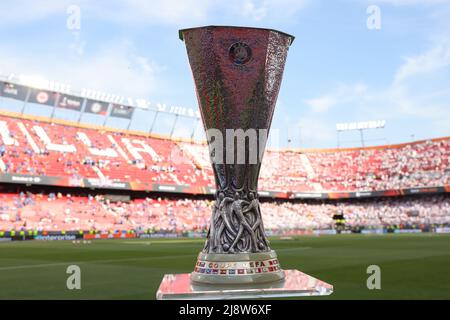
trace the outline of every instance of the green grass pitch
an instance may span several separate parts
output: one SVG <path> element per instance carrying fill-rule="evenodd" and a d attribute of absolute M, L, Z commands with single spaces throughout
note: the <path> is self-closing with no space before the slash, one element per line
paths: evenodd
<path fill-rule="evenodd" d="M 70 241 L 56 241 L 0 242 L 0 299 L 154 299 L 157 289 L 164 274 L 191 272 L 204 239 L 119 240 L 98 240 L 88 244 L 74 244 Z M 298 269 L 322 280 L 334 285 L 334 294 L 328 297 L 317 297 L 313 299 L 450 299 L 450 235 L 425 234 L 403 235 L 345 235 L 313 237 L 307 236 L 287 240 L 271 239 L 272 248 L 277 251 L 283 269 Z M 81 290 L 68 290 L 66 286 L 67 277 L 66 270 L 70 264 L 77 264 L 81 269 Z M 366 272 L 368 265 L 378 265 L 381 269 L 381 290 L 368 290 L 366 286 L 368 276 Z"/>

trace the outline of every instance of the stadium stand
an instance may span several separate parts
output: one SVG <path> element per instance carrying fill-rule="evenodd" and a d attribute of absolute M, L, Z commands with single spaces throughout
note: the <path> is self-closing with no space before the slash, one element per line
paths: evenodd
<path fill-rule="evenodd" d="M 113 202 L 101 195 L 91 196 L 75 196 L 70 194 L 22 192 L 18 194 L 0 194 L 0 230 L 36 230 L 40 231 L 81 230 L 115 231 L 120 230 L 146 231 L 150 230 L 168 233 L 179 233 L 187 231 L 204 232 L 208 227 L 213 201 L 206 199 L 194 199 L 179 197 L 153 197 L 139 198 L 124 202 Z M 273 232 L 330 229 L 334 226 L 332 216 L 338 212 L 344 214 L 348 228 L 389 228 L 387 227 L 422 229 L 432 226 L 450 226 L 450 199 L 448 195 L 430 195 L 428 196 L 357 200 L 350 200 L 335 202 L 263 201 L 261 207 L 266 229 Z"/>
<path fill-rule="evenodd" d="M 51 176 L 72 179 L 92 178 L 101 181 L 125 181 L 136 184 L 148 182 L 160 184 L 195 186 L 199 188 L 214 187 L 214 182 L 206 145 L 137 135 L 23 119 L 0 116 L 0 173 L 8 173 L 38 176 Z M 311 192 L 370 191 L 425 187 L 450 186 L 450 138 L 444 138 L 400 145 L 343 150 L 304 150 L 266 151 L 259 183 L 260 190 L 291 192 Z"/>
<path fill-rule="evenodd" d="M 146 138 L 82 128 L 28 120 L 16 121 L 12 118 L 0 117 L 0 128 L 4 143 L 0 142 L 0 146 L 3 150 L 1 158 L 4 165 L 0 165 L 0 170 L 5 173 L 27 174 L 65 177 L 77 179 L 84 178 L 94 178 L 104 180 L 115 180 L 139 182 L 143 181 L 170 184 L 204 184 L 208 182 L 194 163 L 185 156 L 174 141 L 163 139 Z M 172 154 L 177 156 L 176 166 L 171 158 Z"/>
<path fill-rule="evenodd" d="M 206 144 L 164 138 L 135 132 L 110 130 L 104 127 L 95 127 L 27 116 L 13 116 L 2 114 L 0 118 L 0 181 L 4 187 L 0 193 L 0 231 L 30 230 L 55 232 L 63 230 L 87 230 L 98 232 L 115 232 L 120 231 L 173 233 L 194 232 L 205 232 L 208 227 L 213 202 L 211 195 L 215 186 Z M 332 229 L 334 225 L 333 215 L 344 214 L 346 227 L 354 231 L 362 229 L 429 229 L 438 226 L 448 227 L 450 223 L 450 137 L 397 145 L 364 148 L 325 150 L 266 150 L 259 182 L 260 190 L 283 192 L 283 199 L 260 199 L 266 229 L 273 234 Z M 368 199 L 333 200 L 333 195 L 329 199 L 295 200 L 295 192 L 305 193 L 374 192 L 398 189 L 397 197 L 384 197 L 374 194 Z M 106 196 L 111 183 L 127 183 L 118 191 L 129 196 L 127 200 L 117 201 Z M 406 188 L 425 188 L 429 194 L 417 196 L 401 196 Z M 168 186 L 187 186 L 191 189 L 178 190 L 162 189 L 156 194 L 149 184 Z M 99 181 L 96 186 L 81 184 L 82 180 Z M 44 191 L 37 191 L 25 185 L 42 187 Z"/>

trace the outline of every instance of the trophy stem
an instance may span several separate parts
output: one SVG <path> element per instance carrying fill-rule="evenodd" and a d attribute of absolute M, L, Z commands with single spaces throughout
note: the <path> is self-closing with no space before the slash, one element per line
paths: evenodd
<path fill-rule="evenodd" d="M 205 253 L 214 253 L 218 254 L 227 253 L 246 253 L 250 252 L 254 253 L 270 251 L 269 242 L 266 237 L 259 203 L 256 193 L 251 192 L 246 196 L 241 195 L 236 191 L 233 197 L 225 196 L 224 192 L 219 191 L 212 212 L 212 216 L 206 242 L 203 251 Z"/>
<path fill-rule="evenodd" d="M 277 258 L 275 251 L 271 250 L 265 234 L 260 207 L 256 192 L 250 192 L 245 197 L 236 192 L 233 198 L 225 196 L 220 190 L 213 208 L 212 217 L 205 244 L 203 250 L 199 255 L 194 271 L 191 275 L 191 281 L 200 283 L 213 284 L 245 284 L 274 282 L 284 279 L 284 275 Z"/>

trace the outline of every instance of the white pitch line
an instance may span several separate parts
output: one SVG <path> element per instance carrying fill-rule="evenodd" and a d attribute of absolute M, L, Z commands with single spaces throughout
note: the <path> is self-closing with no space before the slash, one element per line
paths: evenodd
<path fill-rule="evenodd" d="M 158 244 L 163 244 L 182 243 L 202 243 L 206 240 L 202 239 L 200 239 L 196 240 L 192 239 L 190 240 L 166 240 L 146 241 L 123 241 L 120 243 L 125 244 L 147 244 L 149 243 L 157 245 Z"/>
<path fill-rule="evenodd" d="M 135 244 L 140 245 L 148 245 L 153 244 L 149 241 L 143 242 L 126 242 L 124 241 L 120 243 L 125 244 L 130 244 L 137 245 Z"/>
<path fill-rule="evenodd" d="M 276 249 L 276 252 L 283 251 L 295 251 L 308 250 L 313 248 L 311 247 L 296 247 L 294 248 L 286 248 Z"/>
<path fill-rule="evenodd" d="M 24 265 L 4 267 L 0 267 L 0 271 L 14 270 L 23 269 L 27 269 L 47 267 L 63 266 L 75 264 L 75 265 L 84 264 L 100 264 L 105 263 L 122 262 L 126 262 L 146 260 L 170 259 L 182 257 L 191 257 L 194 255 L 180 255 L 176 256 L 169 256 L 147 257 L 139 258 L 121 259 L 99 260 L 86 261 L 70 262 L 53 263 L 47 264 L 42 264 Z"/>
<path fill-rule="evenodd" d="M 97 264 L 119 262 L 127 262 L 147 260 L 171 259 L 175 258 L 186 257 L 195 257 L 195 255 L 190 254 L 188 255 L 166 256 L 150 257 L 137 258 L 121 259 L 99 260 L 88 261 L 68 262 L 55 263 L 45 264 L 23 265 L 15 266 L 4 267 L 0 267 L 0 271 L 16 270 L 25 269 L 40 268 L 49 267 L 64 266 L 74 264 L 78 265 L 81 264 Z M 313 248 L 311 247 L 298 247 L 294 248 L 284 248 L 278 249 L 275 251 L 293 251 L 308 250 Z"/>

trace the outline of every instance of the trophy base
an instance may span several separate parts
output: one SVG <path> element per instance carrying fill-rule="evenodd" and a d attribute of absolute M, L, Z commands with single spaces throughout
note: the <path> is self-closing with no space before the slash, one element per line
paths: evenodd
<path fill-rule="evenodd" d="M 196 265 L 191 275 L 191 282 L 201 284 L 254 284 L 267 283 L 279 281 L 284 279 L 285 275 L 280 266 L 275 251 L 272 250 L 267 252 L 251 253 L 221 254 L 209 254 L 201 252 L 198 256 Z"/>
<path fill-rule="evenodd" d="M 266 283 L 240 284 L 199 284 L 191 280 L 193 274 L 168 274 L 164 276 L 156 295 L 157 300 L 208 300 L 231 299 L 279 298 L 284 298 L 310 296 L 324 296 L 332 294 L 333 290 L 333 286 L 301 272 L 297 270 L 285 270 L 283 279 L 275 282 Z"/>

